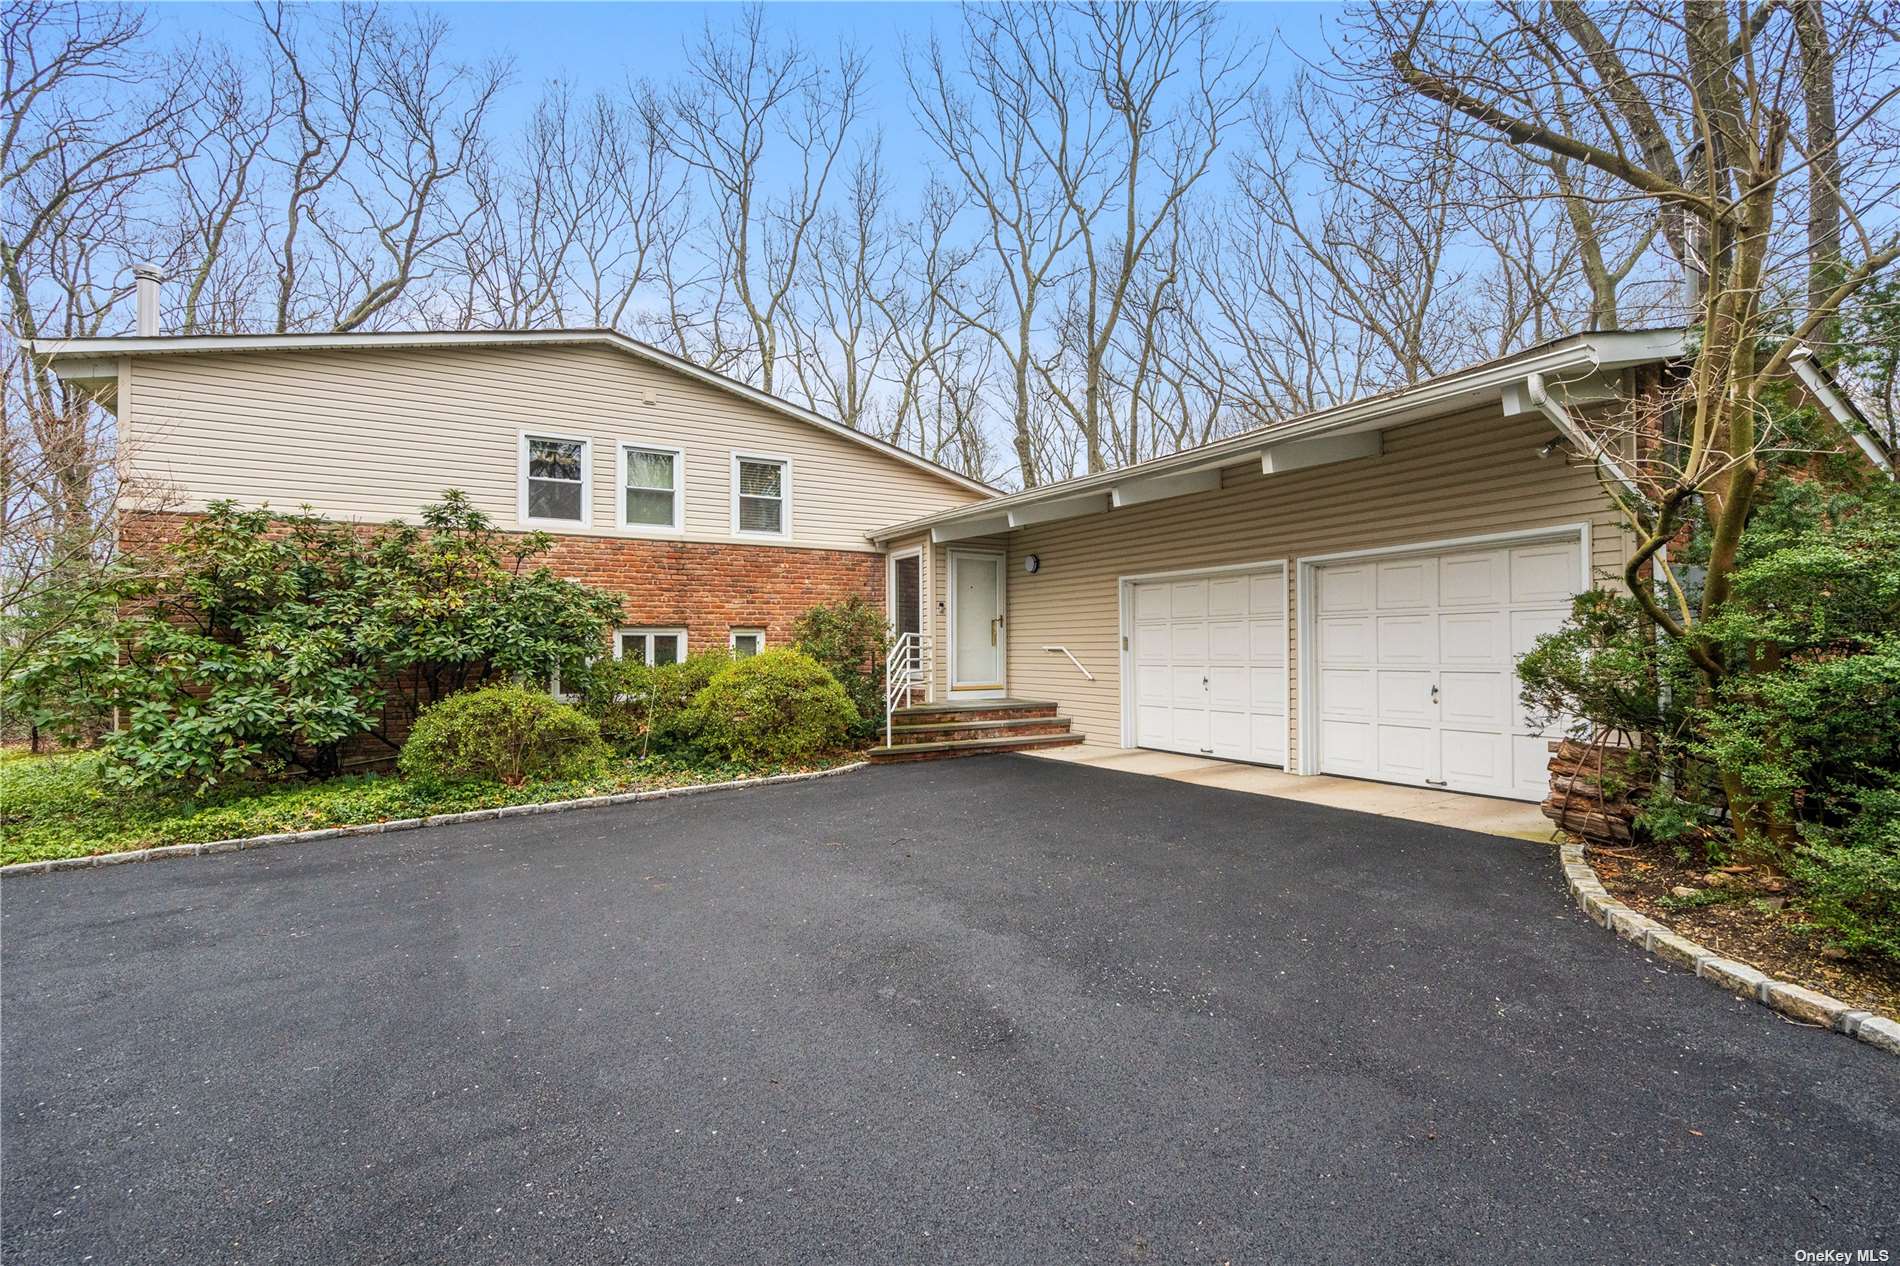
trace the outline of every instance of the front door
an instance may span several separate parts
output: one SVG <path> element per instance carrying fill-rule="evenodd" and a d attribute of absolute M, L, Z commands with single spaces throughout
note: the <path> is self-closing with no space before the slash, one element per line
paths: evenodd
<path fill-rule="evenodd" d="M 951 690 L 960 692 L 1002 694 L 1005 687 L 1005 561 L 1001 554 L 954 551 L 949 553 Z"/>

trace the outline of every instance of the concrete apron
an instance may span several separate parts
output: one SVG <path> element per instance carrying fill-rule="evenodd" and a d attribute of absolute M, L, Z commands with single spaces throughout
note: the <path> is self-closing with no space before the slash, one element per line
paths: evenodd
<path fill-rule="evenodd" d="M 1553 828 L 1537 804 L 1323 775 L 1301 776 L 1266 767 L 1165 752 L 1085 745 L 1025 753 L 1039 759 L 1062 761 L 1171 779 L 1204 786 L 1282 798 L 1476 832 L 1553 843 Z"/>

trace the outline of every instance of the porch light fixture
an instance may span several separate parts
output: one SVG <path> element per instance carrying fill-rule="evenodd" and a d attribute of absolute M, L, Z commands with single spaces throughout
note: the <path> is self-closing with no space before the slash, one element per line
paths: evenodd
<path fill-rule="evenodd" d="M 1040 569 L 1041 565 L 1039 555 L 1034 554 L 1030 554 L 1025 557 L 1023 565 L 1025 572 L 1029 574 L 1036 574 Z"/>

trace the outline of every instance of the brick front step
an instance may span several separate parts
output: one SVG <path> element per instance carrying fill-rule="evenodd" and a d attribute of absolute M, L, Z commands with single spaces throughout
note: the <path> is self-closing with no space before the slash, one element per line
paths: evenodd
<path fill-rule="evenodd" d="M 961 705 L 929 704 L 894 710 L 893 723 L 903 726 L 959 725 L 973 722 L 1035 718 L 1052 718 L 1057 715 L 1058 705 L 1050 701 L 997 699 Z"/>
<path fill-rule="evenodd" d="M 886 763 L 951 758 L 1082 744 L 1084 736 L 1072 733 L 960 740 L 929 743 L 913 743 L 869 749 L 865 754 L 872 763 Z"/>
<path fill-rule="evenodd" d="M 891 741 L 893 745 L 1014 736 L 1040 736 L 1069 733 L 1071 726 L 1070 719 L 1058 716 L 1028 716 L 1028 717 L 960 722 L 953 724 L 930 724 L 894 725 L 891 731 Z"/>

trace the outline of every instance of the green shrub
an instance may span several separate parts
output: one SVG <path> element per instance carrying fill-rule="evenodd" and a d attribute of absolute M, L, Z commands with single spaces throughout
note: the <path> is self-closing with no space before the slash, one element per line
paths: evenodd
<path fill-rule="evenodd" d="M 678 663 L 650 666 L 632 658 L 596 664 L 580 706 L 599 723 L 602 737 L 620 754 L 639 756 L 686 753 L 694 750 L 698 737 L 693 702 L 713 677 L 734 661 L 724 649 L 697 653 Z"/>
<path fill-rule="evenodd" d="M 798 761 L 844 744 L 860 713 L 835 677 L 813 658 L 796 650 L 780 649 L 734 662 L 715 674 L 694 700 L 692 718 L 700 743 L 708 752 L 734 760 Z"/>
<path fill-rule="evenodd" d="M 885 658 L 889 645 L 888 625 L 883 612 L 856 594 L 841 602 L 815 606 L 798 617 L 793 626 L 794 647 L 824 666 L 844 688 L 860 716 L 851 737 L 868 738 L 876 730 L 884 711 Z"/>
<path fill-rule="evenodd" d="M 1796 851 L 1792 874 L 1803 889 L 1802 906 L 1814 925 L 1848 952 L 1900 962 L 1900 785 L 1862 792 L 1858 813 L 1837 832 L 1809 828 L 1807 843 Z"/>
<path fill-rule="evenodd" d="M 609 753 L 595 722 L 576 709 L 541 692 L 517 686 L 497 686 L 455 695 L 422 710 L 398 759 L 402 773 L 419 780 L 439 782 L 490 780 L 516 786 L 528 780 L 568 780 L 591 776 L 600 769 Z"/>
<path fill-rule="evenodd" d="M 69 622 L 64 636 L 42 639 L 22 664 L 9 661 L 3 705 L 43 732 L 82 734 L 90 719 L 116 708 L 122 725 L 103 740 L 114 759 L 107 775 L 122 786 L 170 793 L 198 790 L 284 772 L 335 775 L 344 746 L 367 735 L 396 750 L 390 722 L 458 691 L 494 680 L 539 679 L 556 670 L 579 680 L 613 622 L 618 600 L 528 563 L 551 547 L 545 534 L 505 537 L 460 493 L 451 491 L 423 511 L 421 525 L 393 523 L 370 532 L 310 514 L 290 515 L 218 501 L 187 521 L 147 566 L 126 569 L 119 583 L 96 597 L 96 619 Z"/>

